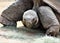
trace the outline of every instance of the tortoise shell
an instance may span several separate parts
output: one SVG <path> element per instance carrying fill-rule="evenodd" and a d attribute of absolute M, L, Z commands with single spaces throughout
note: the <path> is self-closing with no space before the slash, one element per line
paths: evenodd
<path fill-rule="evenodd" d="M 57 10 L 58 13 L 60 13 L 60 0 L 43 0 L 43 2 L 47 3 L 49 5 L 54 9 Z"/>

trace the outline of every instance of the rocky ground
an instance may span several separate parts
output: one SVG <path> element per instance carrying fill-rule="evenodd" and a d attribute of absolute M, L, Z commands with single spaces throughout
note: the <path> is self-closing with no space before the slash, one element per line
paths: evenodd
<path fill-rule="evenodd" d="M 41 30 L 39 33 L 39 31 L 31 29 L 25 28 L 21 22 L 17 22 L 17 27 L 19 28 L 9 26 L 5 27 L 1 27 L 4 25 L 0 24 L 0 43 L 60 43 L 60 39 L 59 38 L 49 37 L 44 35 L 44 32 L 43 34 Z M 7 8 L 5 7 L 9 5 L 14 2 L 0 2 L 0 14 L 2 12 L 4 8 Z"/>

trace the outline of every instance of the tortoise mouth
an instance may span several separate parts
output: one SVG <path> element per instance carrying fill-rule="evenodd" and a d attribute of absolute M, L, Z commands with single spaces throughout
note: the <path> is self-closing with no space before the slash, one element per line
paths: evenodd
<path fill-rule="evenodd" d="M 37 26 L 38 20 L 39 19 L 28 20 L 24 19 L 26 20 L 23 19 L 23 25 L 28 28 L 33 28 L 36 24 Z"/>
<path fill-rule="evenodd" d="M 31 25 L 27 26 L 29 25 L 26 25 L 27 28 L 32 28 L 32 26 Z"/>
<path fill-rule="evenodd" d="M 27 24 L 25 24 L 27 28 L 32 28 L 33 26 L 33 22 L 32 24 L 28 22 L 25 23 Z"/>
<path fill-rule="evenodd" d="M 28 28 L 32 28 L 33 27 L 33 23 L 28 22 L 24 21 L 23 20 L 23 25 Z"/>

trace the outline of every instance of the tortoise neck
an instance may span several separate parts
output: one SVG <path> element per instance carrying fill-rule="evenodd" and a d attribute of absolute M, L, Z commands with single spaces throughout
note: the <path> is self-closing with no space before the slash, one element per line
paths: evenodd
<path fill-rule="evenodd" d="M 38 8 L 42 5 L 43 1 L 44 0 L 33 0 L 34 5 L 33 6 L 33 10 L 37 11 Z"/>

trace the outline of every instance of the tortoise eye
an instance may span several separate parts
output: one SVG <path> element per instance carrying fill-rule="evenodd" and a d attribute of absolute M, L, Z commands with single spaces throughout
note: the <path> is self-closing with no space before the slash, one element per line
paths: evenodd
<path fill-rule="evenodd" d="M 36 21 L 35 19 L 34 23 L 38 22 Z"/>
<path fill-rule="evenodd" d="M 34 24 L 38 21 L 33 18 L 32 22 L 33 22 Z"/>
<path fill-rule="evenodd" d="M 26 21 L 26 19 L 23 20 Z"/>
<path fill-rule="evenodd" d="M 32 21 L 36 20 L 34 19 L 34 17 Z"/>

